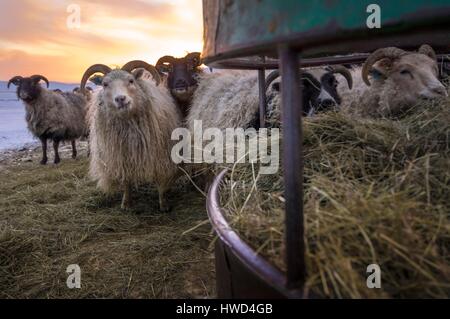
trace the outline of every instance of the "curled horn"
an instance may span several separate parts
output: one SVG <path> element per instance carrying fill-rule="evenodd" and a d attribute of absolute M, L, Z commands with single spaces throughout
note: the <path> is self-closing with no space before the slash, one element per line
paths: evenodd
<path fill-rule="evenodd" d="M 47 89 L 49 86 L 49 82 L 47 78 L 41 75 L 32 75 L 34 76 L 29 77 L 33 80 L 37 82 L 40 82 L 38 81 L 43 80 L 43 81 L 46 82 Z"/>
<path fill-rule="evenodd" d="M 280 71 L 278 70 L 274 70 L 267 76 L 265 86 L 265 91 L 266 93 L 270 85 L 274 80 L 280 76 Z"/>
<path fill-rule="evenodd" d="M 428 56 L 432 59 L 437 62 L 437 58 L 436 54 L 434 50 L 431 46 L 427 44 L 423 44 L 418 50 L 418 53 L 423 54 Z"/>
<path fill-rule="evenodd" d="M 138 68 L 142 68 L 150 72 L 158 86 L 161 81 L 161 78 L 158 71 L 155 67 L 155 66 L 149 64 L 143 61 L 139 60 L 134 60 L 125 64 L 122 68 L 122 70 L 126 71 L 131 73 L 134 70 Z"/>
<path fill-rule="evenodd" d="M 375 51 L 367 58 L 363 66 L 362 71 L 362 77 L 365 83 L 369 86 L 370 86 L 370 82 L 368 78 L 369 72 L 373 65 L 378 61 L 384 58 L 396 59 L 409 53 L 405 52 L 407 51 L 393 47 L 389 47 L 387 48 L 382 48 Z"/>
<path fill-rule="evenodd" d="M 12 78 L 8 81 L 7 86 L 8 90 L 10 86 L 10 84 L 18 85 L 15 83 L 22 81 L 23 77 L 20 76 L 16 76 Z"/>
<path fill-rule="evenodd" d="M 194 61 L 195 63 L 194 67 L 201 65 L 201 53 L 199 52 L 191 52 L 193 53 L 188 53 L 185 57 L 185 59 Z"/>
<path fill-rule="evenodd" d="M 105 65 L 101 64 L 95 64 L 88 68 L 85 72 L 82 78 L 80 86 L 80 89 L 83 94 L 85 94 L 85 87 L 87 80 L 88 82 L 89 77 L 96 73 L 101 73 L 105 75 L 111 72 L 111 68 Z"/>
<path fill-rule="evenodd" d="M 332 73 L 336 73 L 340 74 L 346 79 L 349 89 L 352 89 L 353 85 L 353 81 L 352 76 L 349 70 L 343 66 L 339 65 L 335 65 L 337 66 L 330 66 L 330 70 Z"/>
<path fill-rule="evenodd" d="M 157 61 L 156 65 L 156 69 L 162 73 L 162 67 L 164 64 L 165 63 L 174 64 L 172 63 L 176 60 L 173 56 L 169 56 L 167 55 L 162 57 Z"/>

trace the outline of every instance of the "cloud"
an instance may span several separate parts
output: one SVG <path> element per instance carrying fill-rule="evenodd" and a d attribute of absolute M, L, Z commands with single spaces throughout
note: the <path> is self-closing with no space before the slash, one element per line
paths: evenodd
<path fill-rule="evenodd" d="M 100 63 L 120 65 L 132 59 L 143 59 L 154 64 L 159 56 L 168 54 L 181 55 L 189 51 L 200 51 L 202 43 L 202 16 L 200 0 L 136 0 L 132 1 L 112 0 L 55 0 L 47 1 L 31 0 L 16 1 L 12 0 L 2 0 L 2 10 L 0 14 L 0 78 L 5 79 L 17 74 L 26 74 L 42 73 L 52 80 L 78 81 L 85 68 L 94 63 Z M 69 15 L 67 8 L 73 2 L 81 7 L 81 29 L 68 29 L 66 22 Z"/>

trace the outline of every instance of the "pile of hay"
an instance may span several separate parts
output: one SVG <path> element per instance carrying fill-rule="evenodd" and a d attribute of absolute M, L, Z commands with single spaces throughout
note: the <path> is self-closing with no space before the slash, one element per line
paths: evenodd
<path fill-rule="evenodd" d="M 133 208 L 124 212 L 120 208 L 121 193 L 109 199 L 97 190 L 94 183 L 87 177 L 87 160 L 83 153 L 78 160 L 69 160 L 70 154 L 66 155 L 58 166 L 51 165 L 39 166 L 40 148 L 31 154 L 26 153 L 26 161 L 8 161 L 0 167 L 0 298 L 207 298 L 215 295 L 213 255 L 209 246 L 212 239 L 210 226 L 206 223 L 205 198 L 182 181 L 168 194 L 173 210 L 169 213 L 159 213 L 157 192 L 153 187 L 143 186 L 133 193 Z M 67 277 L 66 268 L 72 264 L 78 264 L 81 268 L 81 289 L 69 289 L 66 284 Z"/>
<path fill-rule="evenodd" d="M 421 103 L 397 119 L 363 119 L 344 113 L 328 113 L 304 120 L 305 148 L 305 191 L 304 204 L 306 236 L 307 290 L 322 297 L 339 298 L 445 298 L 450 296 L 450 201 L 450 100 Z M 234 166 L 221 188 L 221 202 L 227 217 L 236 230 L 254 249 L 284 271 L 284 206 L 282 172 L 276 175 L 257 175 L 258 168 L 243 164 Z M 369 264 L 378 264 L 381 268 L 381 289 L 368 289 L 366 282 L 369 275 L 366 271 Z"/>

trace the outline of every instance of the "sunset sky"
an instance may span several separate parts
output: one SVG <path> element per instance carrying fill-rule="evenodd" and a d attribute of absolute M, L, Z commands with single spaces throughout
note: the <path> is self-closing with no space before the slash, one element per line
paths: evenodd
<path fill-rule="evenodd" d="M 86 68 L 95 63 L 103 63 L 111 66 L 123 64 L 131 59 L 141 59 L 154 64 L 158 58 L 164 55 L 184 56 L 186 52 L 202 50 L 202 0 L 18 0 L 0 0 L 0 80 L 6 80 L 15 75 L 27 76 L 38 73 L 44 75 L 51 81 L 78 82 Z M 70 4 L 78 5 L 81 10 L 80 28 L 68 28 L 67 21 L 72 21 L 74 11 L 67 12 Z"/>

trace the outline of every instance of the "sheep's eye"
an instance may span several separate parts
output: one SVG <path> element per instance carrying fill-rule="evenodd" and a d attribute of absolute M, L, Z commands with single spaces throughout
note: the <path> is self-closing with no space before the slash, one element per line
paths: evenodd
<path fill-rule="evenodd" d="M 103 87 L 108 87 L 108 83 L 103 83 Z"/>
<path fill-rule="evenodd" d="M 129 82 L 130 84 L 134 84 L 134 80 L 132 79 L 130 79 Z"/>
<path fill-rule="evenodd" d="M 408 70 L 404 70 L 400 71 L 400 74 L 404 75 L 408 75 L 412 76 L 411 72 Z"/>

